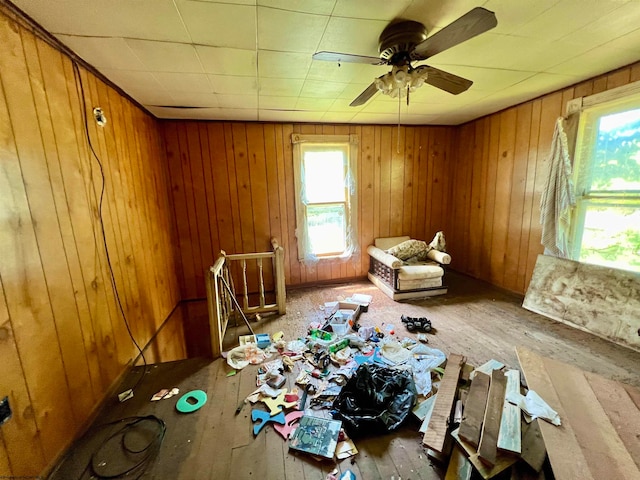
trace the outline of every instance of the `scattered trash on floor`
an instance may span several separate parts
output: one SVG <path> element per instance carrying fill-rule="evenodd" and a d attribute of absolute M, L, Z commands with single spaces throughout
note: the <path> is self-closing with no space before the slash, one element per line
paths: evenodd
<path fill-rule="evenodd" d="M 177 388 L 173 388 L 171 389 L 163 389 L 159 391 L 153 395 L 150 401 L 157 401 L 170 398 L 175 395 L 179 394 L 179 389 Z"/>

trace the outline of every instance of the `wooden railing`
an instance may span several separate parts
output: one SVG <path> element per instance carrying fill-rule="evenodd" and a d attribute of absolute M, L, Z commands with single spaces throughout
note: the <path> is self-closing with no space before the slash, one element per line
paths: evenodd
<path fill-rule="evenodd" d="M 251 331 L 251 327 L 246 316 L 274 312 L 283 315 L 286 311 L 286 296 L 284 272 L 284 250 L 274 237 L 271 241 L 273 250 L 268 252 L 227 255 L 223 250 L 213 266 L 209 268 L 205 276 L 211 337 L 212 352 L 214 359 L 222 354 L 222 343 L 229 320 L 234 315 L 241 315 Z M 266 304 L 264 269 L 265 260 L 271 262 L 275 295 L 275 303 Z M 255 262 L 255 272 L 257 276 L 257 305 L 250 305 L 251 293 L 248 285 L 252 279 L 247 275 L 249 270 L 253 271 L 252 262 Z M 231 273 L 234 263 L 238 266 L 242 293 L 242 305 L 237 301 L 233 277 Z"/>

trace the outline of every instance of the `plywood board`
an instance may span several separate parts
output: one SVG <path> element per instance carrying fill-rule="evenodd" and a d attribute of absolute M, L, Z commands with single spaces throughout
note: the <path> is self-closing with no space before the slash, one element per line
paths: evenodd
<path fill-rule="evenodd" d="M 640 274 L 594 265 L 584 264 L 569 260 L 543 255 L 539 255 L 523 305 L 524 308 L 635 349 L 640 351 L 640 337 L 637 333 L 640 326 Z"/>
<path fill-rule="evenodd" d="M 519 407 L 510 403 L 505 398 L 504 403 L 497 443 L 497 448 L 515 453 L 521 453 L 521 415 Z M 510 370 L 504 373 L 507 380 L 505 396 L 510 393 L 520 393 L 520 372 L 517 370 Z"/>

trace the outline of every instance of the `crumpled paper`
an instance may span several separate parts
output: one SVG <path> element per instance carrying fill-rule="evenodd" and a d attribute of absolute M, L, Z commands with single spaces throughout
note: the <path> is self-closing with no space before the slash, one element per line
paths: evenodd
<path fill-rule="evenodd" d="M 386 343 L 382 346 L 381 351 L 382 356 L 396 364 L 405 362 L 411 356 L 411 352 L 400 345 L 400 343 L 393 341 L 391 341 Z"/>
<path fill-rule="evenodd" d="M 518 407 L 534 419 L 541 418 L 557 426 L 561 426 L 561 421 L 558 413 L 554 410 L 533 390 L 528 390 L 526 397 L 517 392 L 510 392 L 505 396 L 506 400 Z"/>

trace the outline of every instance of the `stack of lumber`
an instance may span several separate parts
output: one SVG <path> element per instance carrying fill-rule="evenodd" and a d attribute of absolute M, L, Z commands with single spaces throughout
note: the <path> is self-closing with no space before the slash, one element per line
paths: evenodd
<path fill-rule="evenodd" d="M 504 365 L 496 361 L 491 361 L 475 369 L 467 365 L 463 356 L 453 354 L 448 358 L 446 368 L 424 432 L 423 443 L 434 457 L 444 461 L 450 454 L 446 480 L 470 479 L 474 471 L 484 479 L 489 479 L 511 468 L 511 479 L 543 479 L 542 467 L 547 456 L 537 421 L 530 423 L 523 422 L 520 409 L 504 399 L 508 392 L 521 392 L 520 371 L 513 369 L 505 369 Z M 452 412 L 457 399 L 464 399 L 464 407 L 459 428 L 452 418 Z M 468 389 L 459 382 L 465 371 L 469 372 Z"/>

